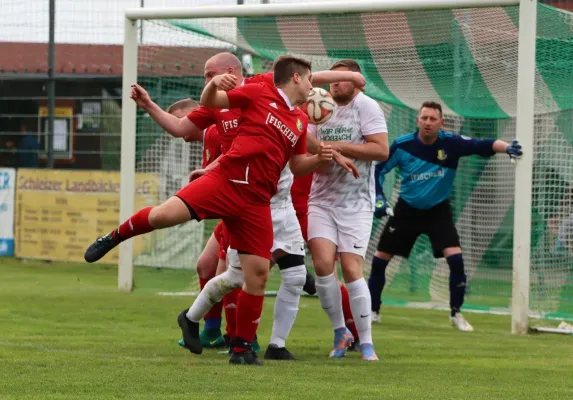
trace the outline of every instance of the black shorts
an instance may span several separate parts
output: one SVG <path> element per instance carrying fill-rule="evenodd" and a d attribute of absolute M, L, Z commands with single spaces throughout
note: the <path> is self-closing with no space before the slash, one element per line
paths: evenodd
<path fill-rule="evenodd" d="M 430 240 L 435 259 L 443 257 L 443 249 L 451 247 L 460 247 L 459 237 L 454 223 L 449 201 L 444 201 L 429 209 L 424 210 L 413 208 L 400 198 L 394 208 L 394 216 L 390 217 L 385 226 L 378 243 L 377 250 L 392 255 L 397 255 L 407 258 L 419 235 L 423 234 L 427 234 Z"/>

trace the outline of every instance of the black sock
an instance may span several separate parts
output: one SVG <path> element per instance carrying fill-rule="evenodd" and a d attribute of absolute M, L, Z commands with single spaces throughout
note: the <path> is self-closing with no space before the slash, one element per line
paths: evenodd
<path fill-rule="evenodd" d="M 371 267 L 371 271 L 370 276 L 368 280 L 368 285 L 371 297 L 371 310 L 375 312 L 379 312 L 381 304 L 381 297 L 383 289 L 385 285 L 385 271 L 389 261 L 374 256 Z"/>
<path fill-rule="evenodd" d="M 450 256 L 446 258 L 448 264 L 450 268 L 449 284 L 450 294 L 450 301 L 451 315 L 452 317 L 459 312 L 464 302 L 467 278 L 464 272 L 464 266 L 463 257 L 461 253 Z"/>

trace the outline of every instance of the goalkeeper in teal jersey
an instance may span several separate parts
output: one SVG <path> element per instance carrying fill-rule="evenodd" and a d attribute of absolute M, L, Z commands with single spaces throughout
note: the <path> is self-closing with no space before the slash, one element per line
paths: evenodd
<path fill-rule="evenodd" d="M 441 104 L 433 102 L 424 102 L 417 118 L 418 131 L 397 138 L 391 146 L 388 160 L 376 165 L 376 204 L 375 217 L 380 218 L 384 215 L 390 215 L 381 236 L 372 262 L 371 273 L 368 283 L 372 301 L 372 321 L 380 322 L 381 295 L 385 282 L 385 270 L 392 257 L 396 255 L 407 258 L 419 235 L 428 234 L 435 258 L 445 257 L 450 268 L 449 286 L 450 292 L 451 323 L 463 332 L 474 330 L 459 311 L 464 301 L 466 282 L 462 252 L 449 201 L 458 163 L 460 157 L 474 155 L 489 157 L 497 153 L 506 153 L 512 158 L 519 158 L 522 154 L 521 146 L 516 139 L 510 144 L 503 141 L 491 139 L 480 140 L 442 131 L 443 121 Z M 399 199 L 392 211 L 382 191 L 384 175 L 394 168 L 398 166 L 401 180 Z"/>

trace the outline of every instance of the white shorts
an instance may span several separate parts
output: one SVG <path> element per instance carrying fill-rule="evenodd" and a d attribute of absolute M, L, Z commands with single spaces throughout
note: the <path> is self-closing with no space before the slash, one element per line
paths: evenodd
<path fill-rule="evenodd" d="M 274 238 L 273 245 L 271 252 L 278 250 L 282 250 L 289 254 L 305 256 L 304 241 L 296 213 L 292 203 L 288 203 L 282 207 L 271 208 L 271 212 L 273 227 Z"/>
<path fill-rule="evenodd" d="M 359 255 L 364 258 L 366 254 L 372 227 L 373 211 L 355 211 L 311 205 L 308 212 L 308 240 L 315 238 L 325 238 L 337 245 L 339 253 L 351 253 Z"/>

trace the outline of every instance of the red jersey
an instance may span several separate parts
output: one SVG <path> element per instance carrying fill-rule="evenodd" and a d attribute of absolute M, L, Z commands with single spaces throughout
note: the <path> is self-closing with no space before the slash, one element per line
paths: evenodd
<path fill-rule="evenodd" d="M 291 194 L 293 205 L 297 214 L 302 213 L 306 213 L 308 210 L 308 203 L 312 182 L 313 177 L 313 173 L 310 173 L 300 177 L 295 177 L 291 189 Z"/>
<path fill-rule="evenodd" d="M 240 108 L 228 109 L 209 109 L 202 106 L 193 110 L 187 117 L 195 125 L 200 129 L 205 129 L 215 123 L 218 131 L 222 138 L 222 153 L 225 154 L 231 147 L 233 141 L 237 134 L 241 112 Z M 273 77 L 273 72 L 263 74 L 258 74 L 243 81 L 243 84 L 258 83 L 266 83 L 274 86 Z"/>
<path fill-rule="evenodd" d="M 225 170 L 231 181 L 244 186 L 244 192 L 252 202 L 267 204 L 276 192 L 280 175 L 292 154 L 306 154 L 307 150 L 306 137 L 308 118 L 298 107 L 292 107 L 287 103 L 288 99 L 275 87 L 264 83 L 244 85 L 227 92 L 229 102 L 233 108 L 241 108 L 241 116 L 237 135 L 230 150 L 220 158 L 220 165 Z"/>
<path fill-rule="evenodd" d="M 202 168 L 206 167 L 216 159 L 221 153 L 222 139 L 218 132 L 216 125 L 212 125 L 204 131 L 203 138 L 202 164 Z"/>

